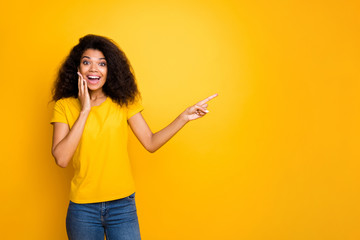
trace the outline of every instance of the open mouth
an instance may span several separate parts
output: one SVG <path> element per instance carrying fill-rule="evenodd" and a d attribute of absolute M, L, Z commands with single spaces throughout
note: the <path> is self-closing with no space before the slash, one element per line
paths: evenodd
<path fill-rule="evenodd" d="M 91 84 L 97 84 L 99 82 L 100 78 L 99 76 L 87 76 L 88 82 Z"/>

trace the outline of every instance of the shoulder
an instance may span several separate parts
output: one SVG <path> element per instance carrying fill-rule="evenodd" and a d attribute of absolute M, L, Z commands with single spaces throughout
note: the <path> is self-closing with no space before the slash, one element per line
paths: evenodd
<path fill-rule="evenodd" d="M 141 98 L 137 98 L 127 106 L 127 117 L 128 119 L 135 115 L 137 113 L 143 111 L 144 108 L 142 104 Z"/>
<path fill-rule="evenodd" d="M 68 97 L 66 98 L 62 98 L 56 101 L 56 102 L 65 103 L 72 103 L 80 101 L 77 99 L 79 98 L 72 97 Z"/>
<path fill-rule="evenodd" d="M 62 98 L 56 101 L 55 104 L 56 105 L 63 105 L 63 106 L 67 105 L 71 105 L 78 104 L 79 102 L 78 98 L 70 97 L 66 98 Z"/>
<path fill-rule="evenodd" d="M 76 109 L 80 108 L 80 103 L 78 98 L 70 97 L 66 98 L 62 98 L 56 101 L 54 107 L 56 108 L 60 108 L 64 110 L 69 108 L 71 109 L 75 108 Z"/>

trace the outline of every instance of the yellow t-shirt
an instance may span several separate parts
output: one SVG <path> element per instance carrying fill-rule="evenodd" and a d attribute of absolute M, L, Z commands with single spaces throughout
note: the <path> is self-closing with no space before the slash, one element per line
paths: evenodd
<path fill-rule="evenodd" d="M 83 133 L 77 148 L 73 156 L 72 161 L 74 169 L 74 176 L 71 182 L 70 200 L 76 203 L 90 203 L 114 200 L 128 196 L 135 192 L 135 187 L 132 174 L 127 150 L 128 128 L 127 120 L 137 113 L 143 110 L 142 104 L 138 101 L 131 105 L 121 107 L 108 97 L 101 105 L 92 107 L 85 124 Z M 81 109 L 80 101 L 76 98 L 71 97 L 61 99 L 56 101 L 51 122 L 60 122 L 68 124 L 71 129 L 78 117 Z"/>

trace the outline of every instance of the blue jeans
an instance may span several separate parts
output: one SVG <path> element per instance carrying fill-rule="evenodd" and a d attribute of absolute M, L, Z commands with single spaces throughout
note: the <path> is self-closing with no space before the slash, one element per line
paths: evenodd
<path fill-rule="evenodd" d="M 111 201 L 85 204 L 80 204 L 70 201 L 66 219 L 66 227 L 69 240 L 104 240 L 104 234 L 107 240 L 141 240 L 135 201 L 135 192 L 131 195 L 124 198 Z"/>

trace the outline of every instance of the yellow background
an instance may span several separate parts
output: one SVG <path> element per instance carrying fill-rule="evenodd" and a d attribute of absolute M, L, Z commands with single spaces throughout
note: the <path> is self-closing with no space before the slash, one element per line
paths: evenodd
<path fill-rule="evenodd" d="M 266 1 L 160 1 L 125 0 L 121 1 L 2 1 L 0 18 L 1 114 L 1 217 L 1 239 L 66 239 L 65 223 L 70 179 L 72 175 L 71 167 L 64 169 L 57 167 L 51 155 L 52 127 L 49 123 L 52 107 L 50 91 L 59 66 L 79 38 L 89 33 L 107 36 L 115 40 L 127 55 L 135 71 L 145 108 L 143 115 L 154 132 L 170 122 L 188 106 L 214 93 L 219 93 L 219 97 L 210 102 L 210 113 L 205 117 L 190 123 L 159 151 L 153 154 L 146 152 L 132 134 L 129 148 L 137 190 L 136 199 L 142 239 L 147 240 L 163 240 L 232 239 L 347 240 L 360 239 L 359 142 L 359 107 L 360 5 L 358 1 Z"/>

